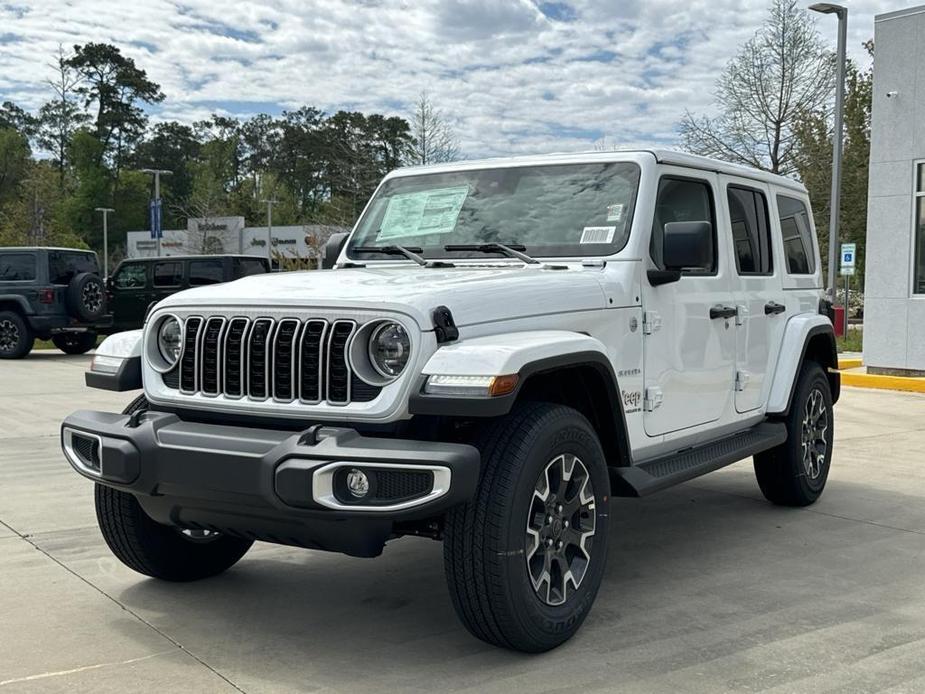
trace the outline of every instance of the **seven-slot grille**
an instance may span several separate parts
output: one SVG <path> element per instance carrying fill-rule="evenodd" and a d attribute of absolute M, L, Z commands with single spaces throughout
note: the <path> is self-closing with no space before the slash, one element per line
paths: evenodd
<path fill-rule="evenodd" d="M 350 339 L 359 327 L 354 320 L 340 320 L 281 318 L 210 317 L 190 316 L 185 321 L 182 355 L 178 366 L 164 375 L 164 384 L 185 394 L 221 395 L 252 400 L 300 401 L 309 404 L 328 403 L 342 406 L 355 401 L 375 400 L 382 388 L 361 381 L 350 367 L 346 351 Z"/>

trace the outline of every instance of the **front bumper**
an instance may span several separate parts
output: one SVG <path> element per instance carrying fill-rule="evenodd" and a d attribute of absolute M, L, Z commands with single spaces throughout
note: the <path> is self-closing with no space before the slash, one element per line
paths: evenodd
<path fill-rule="evenodd" d="M 66 418 L 61 428 L 62 448 L 74 470 L 95 482 L 133 493 L 147 514 L 159 522 L 184 528 L 207 529 L 256 539 L 343 552 L 358 556 L 375 556 L 394 531 L 394 523 L 433 517 L 474 496 L 481 461 L 477 449 L 467 445 L 362 436 L 351 428 L 316 426 L 300 433 L 243 427 L 186 422 L 171 413 L 147 412 L 131 415 L 79 410 Z M 349 496 L 343 485 L 343 475 L 355 467 L 369 474 L 375 496 L 361 501 Z"/>

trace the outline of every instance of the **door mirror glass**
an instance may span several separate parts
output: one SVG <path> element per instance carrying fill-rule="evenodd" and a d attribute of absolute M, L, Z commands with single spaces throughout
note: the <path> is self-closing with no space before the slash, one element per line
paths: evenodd
<path fill-rule="evenodd" d="M 665 269 L 677 271 L 688 270 L 708 270 L 712 267 L 714 255 L 712 223 L 705 221 L 695 222 L 669 222 L 664 225 L 663 244 L 663 251 L 662 256 Z"/>

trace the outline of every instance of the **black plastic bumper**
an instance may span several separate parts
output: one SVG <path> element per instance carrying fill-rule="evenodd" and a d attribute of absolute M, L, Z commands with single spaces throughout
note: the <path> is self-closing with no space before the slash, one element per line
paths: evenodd
<path fill-rule="evenodd" d="M 393 532 L 393 523 L 433 517 L 474 495 L 479 473 L 480 457 L 476 448 L 467 445 L 360 436 L 353 428 L 315 427 L 301 433 L 187 422 L 170 413 L 146 412 L 137 416 L 78 410 L 62 423 L 62 446 L 70 463 L 79 473 L 95 481 L 134 494 L 146 512 L 158 522 L 188 528 L 209 529 L 272 542 L 339 551 L 358 556 L 376 556 Z M 418 490 L 416 496 L 366 502 L 345 498 L 332 481 L 342 467 L 363 469 L 374 480 L 379 472 L 430 472 L 430 489 Z M 75 451 L 74 436 L 88 435 L 95 443 L 100 469 L 85 464 Z"/>

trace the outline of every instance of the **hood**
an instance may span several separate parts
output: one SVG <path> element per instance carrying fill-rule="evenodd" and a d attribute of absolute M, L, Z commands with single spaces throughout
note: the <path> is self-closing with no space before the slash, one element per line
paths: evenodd
<path fill-rule="evenodd" d="M 545 314 L 598 309 L 605 307 L 606 301 L 598 270 L 573 265 L 561 270 L 519 265 L 461 266 L 454 268 L 430 268 L 397 266 L 290 272 L 249 276 L 232 282 L 187 290 L 171 296 L 159 303 L 159 307 L 240 306 L 260 306 L 338 309 L 369 309 L 403 313 L 413 318 L 425 330 L 430 329 L 433 309 L 441 305 L 449 307 L 458 326 Z"/>

